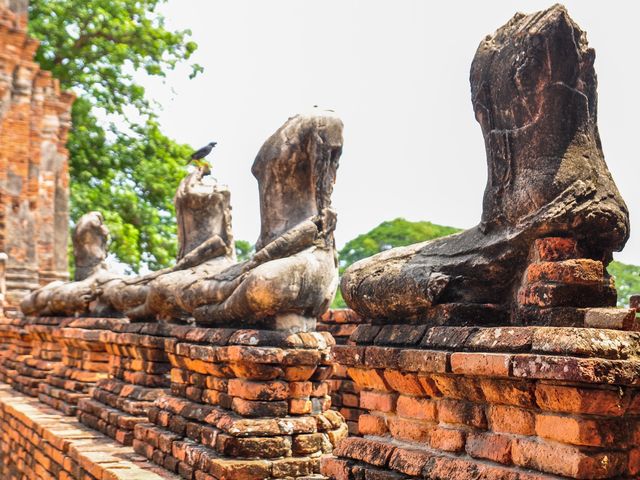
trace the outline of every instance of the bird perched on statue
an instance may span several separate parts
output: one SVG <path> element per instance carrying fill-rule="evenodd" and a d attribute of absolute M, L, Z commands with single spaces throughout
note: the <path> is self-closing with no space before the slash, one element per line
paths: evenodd
<path fill-rule="evenodd" d="M 210 154 L 212 150 L 217 144 L 217 142 L 210 142 L 205 146 L 201 148 L 195 152 L 191 155 L 189 163 L 193 164 L 199 168 L 204 166 L 208 166 L 207 162 L 203 159 Z"/>

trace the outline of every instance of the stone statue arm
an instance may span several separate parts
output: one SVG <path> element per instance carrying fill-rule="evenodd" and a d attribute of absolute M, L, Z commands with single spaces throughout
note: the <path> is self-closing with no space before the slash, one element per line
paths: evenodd
<path fill-rule="evenodd" d="M 185 255 L 172 269 L 171 271 L 182 270 L 196 266 L 208 260 L 224 255 L 230 255 L 229 248 L 229 245 L 217 234 L 210 237 L 197 247 Z"/>
<path fill-rule="evenodd" d="M 330 208 L 324 208 L 321 214 L 313 216 L 290 229 L 277 238 L 270 242 L 258 251 L 249 262 L 252 268 L 269 261 L 289 256 L 299 252 L 315 244 L 320 237 L 325 237 L 335 230 L 337 216 L 334 210 Z"/>
<path fill-rule="evenodd" d="M 332 208 L 325 208 L 322 213 L 309 218 L 301 222 L 270 242 L 255 253 L 251 259 L 234 265 L 222 272 L 209 278 L 213 279 L 227 281 L 233 280 L 263 264 L 274 260 L 287 257 L 304 250 L 318 243 L 319 238 L 328 236 L 335 228 L 337 215 Z"/>
<path fill-rule="evenodd" d="M 186 255 L 173 266 L 162 269 L 143 275 L 130 278 L 109 278 L 105 279 L 104 283 L 115 282 L 122 284 L 122 288 L 129 286 L 145 286 L 157 278 L 163 275 L 190 268 L 201 264 L 211 259 L 228 253 L 229 247 L 220 236 L 214 235 Z M 103 286 L 99 281 L 98 288 Z M 112 294 L 118 294 L 119 289 Z M 102 290 L 98 293 L 102 294 Z"/>

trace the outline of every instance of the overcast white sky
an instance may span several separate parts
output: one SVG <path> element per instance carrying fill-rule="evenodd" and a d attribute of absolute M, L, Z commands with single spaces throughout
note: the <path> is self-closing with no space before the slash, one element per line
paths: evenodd
<path fill-rule="evenodd" d="M 180 68 L 164 81 L 146 81 L 150 94 L 163 105 L 160 121 L 166 134 L 199 148 L 212 139 L 220 142 L 213 156 L 215 176 L 231 188 L 236 238 L 255 241 L 259 231 L 258 190 L 249 168 L 262 142 L 290 116 L 316 104 L 336 110 L 345 123 L 345 144 L 333 200 L 339 215 L 337 234 L 338 246 L 384 221 L 399 217 L 467 228 L 478 223 L 487 172 L 483 141 L 471 107 L 468 78 L 470 64 L 480 40 L 506 22 L 517 11 L 530 12 L 551 6 L 545 1 L 434 2 L 423 0 L 269 0 L 170 0 L 164 11 L 172 28 L 190 28 L 199 47 L 194 59 L 206 69 L 196 80 L 188 80 L 188 68 Z M 640 217 L 640 171 L 638 151 L 640 99 L 636 85 L 640 70 L 637 60 L 637 24 L 640 2 L 610 2 L 578 0 L 564 2 L 573 18 L 587 31 L 590 44 L 597 52 L 596 69 L 599 80 L 599 124 L 607 163 L 631 212 L 633 226 Z M 640 264 L 640 235 L 633 233 L 626 249 L 615 258 L 628 263 Z"/>

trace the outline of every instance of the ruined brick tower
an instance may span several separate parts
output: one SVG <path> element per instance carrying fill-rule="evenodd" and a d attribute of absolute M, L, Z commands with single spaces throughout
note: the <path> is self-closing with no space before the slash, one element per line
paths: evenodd
<path fill-rule="evenodd" d="M 73 95 L 60 91 L 59 85 L 50 72 L 42 71 L 33 59 L 39 42 L 27 35 L 27 14 L 28 0 L 0 0 L 0 125 L 0 254 L 6 254 L 6 288 L 5 309 L 16 309 L 18 302 L 27 291 L 57 279 L 67 279 L 68 197 L 68 154 L 65 145 L 70 124 L 70 111 Z"/>

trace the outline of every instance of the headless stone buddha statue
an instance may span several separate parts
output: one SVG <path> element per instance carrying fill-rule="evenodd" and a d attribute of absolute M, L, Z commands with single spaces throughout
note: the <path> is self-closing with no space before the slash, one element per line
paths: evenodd
<path fill-rule="evenodd" d="M 75 263 L 74 281 L 66 283 L 59 281 L 53 282 L 25 296 L 21 303 L 21 310 L 26 315 L 71 315 L 88 313 L 90 304 L 95 298 L 95 284 L 115 278 L 115 274 L 108 271 L 106 262 L 109 232 L 104 222 L 104 218 L 100 212 L 89 212 L 81 217 L 76 224 L 72 238 Z"/>
<path fill-rule="evenodd" d="M 328 308 L 337 287 L 337 264 L 333 234 L 337 216 L 331 208 L 331 196 L 342 149 L 342 121 L 328 113 L 292 117 L 265 142 L 254 161 L 252 172 L 258 181 L 260 198 L 261 232 L 252 258 L 216 272 L 195 268 L 186 275 L 162 276 L 152 282 L 148 300 L 149 307 L 164 316 L 177 307 L 193 315 L 199 324 L 233 325 L 261 324 L 276 328 L 305 329 L 310 325 L 304 321 L 314 318 Z"/>
<path fill-rule="evenodd" d="M 448 304 L 493 305 L 503 312 L 513 310 L 516 290 L 527 264 L 527 256 L 533 242 L 542 237 L 570 237 L 577 242 L 584 257 L 608 263 L 614 251 L 621 250 L 629 236 L 628 211 L 605 163 L 597 125 L 597 100 L 594 50 L 588 47 L 586 35 L 573 21 L 562 6 L 557 5 L 547 10 L 530 15 L 517 14 L 504 26 L 481 42 L 472 64 L 470 77 L 473 107 L 484 136 L 488 167 L 488 176 L 480 225 L 462 233 L 405 247 L 392 249 L 355 263 L 344 274 L 341 287 L 346 303 L 362 316 L 389 321 L 426 317 L 434 307 Z"/>
<path fill-rule="evenodd" d="M 218 185 L 216 181 L 210 174 L 209 166 L 203 165 L 183 179 L 178 188 L 174 200 L 177 217 L 179 251 L 176 264 L 172 267 L 136 277 L 112 279 L 96 285 L 100 291 L 93 313 L 99 315 L 123 314 L 136 321 L 154 320 L 158 317 L 177 320 L 191 316 L 172 301 L 177 291 L 189 285 L 191 277 L 198 272 L 202 274 L 210 274 L 222 270 L 235 263 L 235 251 L 231 227 L 230 193 L 227 187 Z M 162 294 L 157 292 L 162 285 Z M 150 297 L 152 289 L 155 293 Z M 155 288 L 150 287 L 155 283 Z"/>

